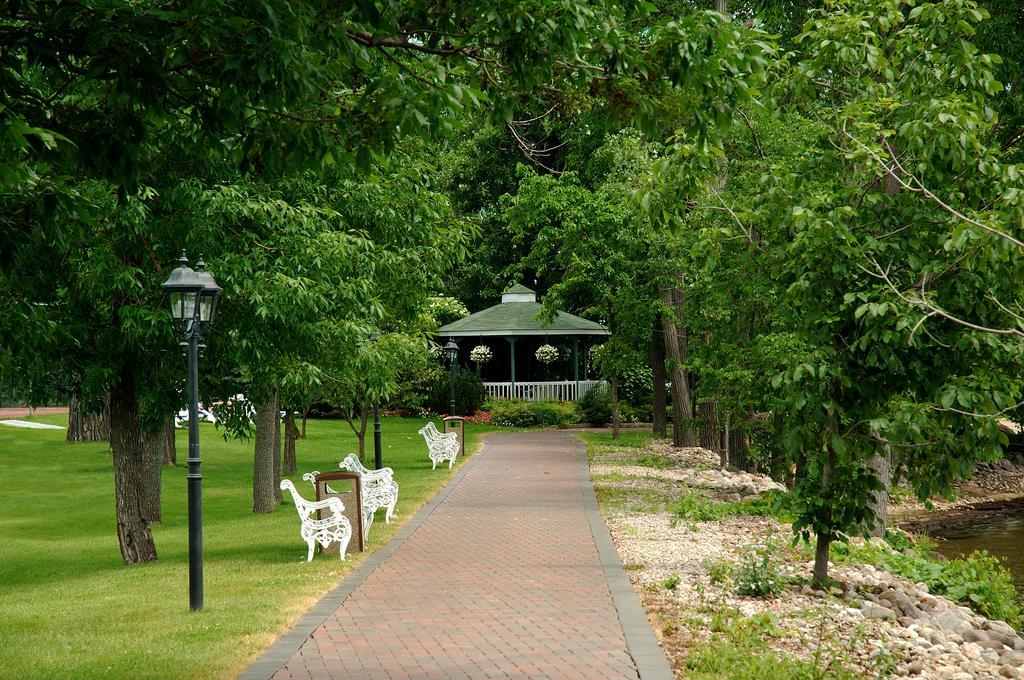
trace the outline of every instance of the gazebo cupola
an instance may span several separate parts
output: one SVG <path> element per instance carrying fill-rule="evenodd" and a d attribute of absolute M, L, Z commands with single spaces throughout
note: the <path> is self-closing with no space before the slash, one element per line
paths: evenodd
<path fill-rule="evenodd" d="M 438 334 L 441 339 L 451 339 L 457 342 L 476 338 L 482 344 L 492 345 L 499 338 L 504 338 L 508 346 L 508 352 L 498 352 L 498 365 L 487 370 L 492 373 L 496 370 L 507 370 L 508 381 L 484 381 L 489 396 L 535 400 L 542 399 L 575 400 L 598 381 L 580 380 L 580 339 L 586 342 L 605 338 L 610 332 L 603 325 L 563 311 L 557 311 L 552 319 L 546 319 L 534 291 L 520 284 L 514 284 L 503 293 L 501 303 L 470 315 L 440 328 Z M 539 345 L 569 339 L 572 347 L 572 379 L 556 380 L 521 380 L 523 370 L 536 369 L 533 353 Z M 517 374 L 517 362 L 521 369 Z"/>

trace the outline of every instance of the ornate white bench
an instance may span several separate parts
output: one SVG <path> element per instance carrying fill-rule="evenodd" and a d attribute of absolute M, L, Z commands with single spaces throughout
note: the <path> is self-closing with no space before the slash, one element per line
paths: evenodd
<path fill-rule="evenodd" d="M 394 514 L 398 498 L 399 486 L 393 479 L 394 475 L 393 468 L 385 467 L 378 470 L 372 470 L 363 466 L 357 454 L 351 453 L 338 464 L 340 469 L 358 473 L 361 479 L 364 505 L 372 508 L 371 512 L 375 512 L 382 507 L 386 508 L 385 521 L 389 523 Z"/>
<path fill-rule="evenodd" d="M 398 498 L 399 486 L 393 479 L 393 469 L 389 467 L 378 470 L 371 470 L 363 466 L 355 453 L 350 453 L 339 465 L 340 469 L 360 474 L 360 483 L 363 526 L 363 541 L 366 542 L 376 511 L 382 508 L 386 509 L 385 520 L 388 524 L 394 514 Z M 318 471 L 303 474 L 303 479 L 311 482 L 315 488 Z M 337 493 L 332 489 L 326 485 L 327 493 Z"/>
<path fill-rule="evenodd" d="M 457 434 L 453 432 L 445 433 L 439 432 L 431 421 L 418 431 L 424 438 L 427 444 L 429 457 L 432 462 L 432 469 L 436 469 L 438 463 L 448 460 L 450 470 L 458 454 L 460 447 Z"/>
<path fill-rule="evenodd" d="M 290 492 L 300 519 L 300 535 L 308 546 L 307 562 L 312 560 L 317 542 L 324 548 L 335 542 L 339 543 L 339 558 L 345 560 L 347 548 L 352 536 L 352 529 L 349 520 L 343 515 L 344 505 L 339 498 L 328 498 L 322 501 L 307 501 L 299 494 L 290 480 L 282 480 L 279 487 Z M 317 519 L 315 515 L 320 510 L 330 510 L 332 514 L 322 519 Z"/>

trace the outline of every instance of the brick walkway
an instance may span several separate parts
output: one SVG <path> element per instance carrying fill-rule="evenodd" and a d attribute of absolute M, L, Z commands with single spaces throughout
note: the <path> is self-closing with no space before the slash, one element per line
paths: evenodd
<path fill-rule="evenodd" d="M 390 546 L 383 548 L 316 607 L 244 674 L 244 678 L 356 678 L 363 680 L 410 678 L 626 678 L 652 680 L 672 677 L 596 509 L 582 444 L 564 432 L 499 434 L 488 438 L 488 445 L 441 493 L 441 497 L 414 518 Z"/>

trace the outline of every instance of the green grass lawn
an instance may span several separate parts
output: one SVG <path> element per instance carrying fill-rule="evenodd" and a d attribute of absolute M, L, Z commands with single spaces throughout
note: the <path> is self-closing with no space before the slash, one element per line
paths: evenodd
<path fill-rule="evenodd" d="M 125 567 L 116 540 L 112 464 L 106 443 L 64 443 L 64 431 L 0 427 L 0 633 L 0 676 L 12 678 L 225 678 L 239 673 L 300 615 L 370 553 L 351 553 L 345 562 L 323 554 L 306 564 L 306 546 L 299 536 L 299 520 L 289 498 L 275 513 L 256 516 L 251 513 L 252 442 L 226 441 L 212 425 L 201 426 L 204 485 L 205 609 L 198 614 L 189 612 L 187 586 L 186 431 L 177 432 L 178 466 L 163 469 L 162 522 L 153 528 L 159 559 L 152 563 Z M 370 532 L 369 551 L 382 546 L 451 477 L 447 467 L 431 470 L 425 444 L 417 432 L 425 420 L 386 418 L 383 425 L 383 454 L 401 488 L 396 520 L 386 526 L 381 511 Z M 338 461 L 356 448 L 356 439 L 344 422 L 310 420 L 307 439 L 298 441 L 296 487 L 309 499 L 313 487 L 300 479 L 303 471 L 336 471 Z M 477 448 L 483 427 L 468 425 L 467 453 Z M 65 425 L 66 416 L 38 416 L 32 420 Z"/>

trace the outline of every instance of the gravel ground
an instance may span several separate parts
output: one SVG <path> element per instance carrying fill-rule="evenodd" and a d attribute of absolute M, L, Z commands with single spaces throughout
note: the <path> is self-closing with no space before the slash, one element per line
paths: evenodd
<path fill-rule="evenodd" d="M 1019 638 L 1007 638 L 1005 646 L 993 641 L 981 642 L 988 630 L 1003 623 L 990 622 L 943 598 L 929 595 L 926 587 L 864 565 L 832 565 L 831 574 L 844 588 L 830 593 L 790 583 L 777 598 L 756 598 L 737 595 L 733 579 L 726 572 L 768 544 L 782 575 L 809 581 L 812 565 L 809 554 L 791 545 L 792 530 L 772 517 L 734 516 L 703 522 L 679 519 L 666 510 L 672 499 L 688 489 L 719 499 L 721 494 L 702 485 L 704 474 L 719 463 L 716 454 L 702 449 L 673 450 L 668 441 L 654 441 L 645 449 L 598 446 L 591 459 L 592 472 L 605 517 L 627 571 L 679 679 L 685 677 L 687 659 L 694 646 L 710 639 L 716 621 L 725 616 L 753 617 L 758 614 L 771 614 L 774 631 L 764 637 L 771 650 L 800 659 L 840 663 L 867 677 L 972 679 L 976 678 L 1024 677 L 1024 655 L 1013 647 Z M 769 483 L 754 476 L 727 475 L 723 484 L 753 480 L 761 490 Z M 908 603 L 906 615 L 886 597 Z M 951 623 L 947 630 L 932 619 Z"/>

